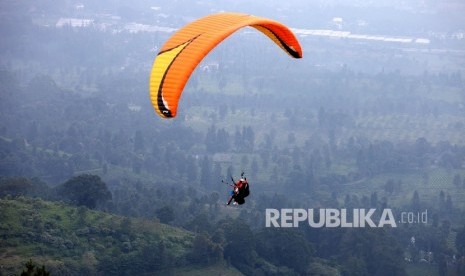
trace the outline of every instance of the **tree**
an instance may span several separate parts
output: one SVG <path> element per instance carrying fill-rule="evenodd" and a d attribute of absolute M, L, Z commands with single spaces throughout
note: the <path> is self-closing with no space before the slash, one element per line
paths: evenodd
<path fill-rule="evenodd" d="M 21 276 L 47 276 L 51 274 L 46 270 L 44 265 L 43 265 L 40 267 L 36 266 L 33 262 L 31 258 L 25 265 L 26 268 L 27 269 L 22 271 Z"/>
<path fill-rule="evenodd" d="M 230 144 L 229 139 L 230 141 L 229 133 L 224 129 L 219 129 L 217 132 L 216 136 L 217 150 L 218 151 L 223 152 L 228 151 L 230 147 Z"/>
<path fill-rule="evenodd" d="M 209 233 L 213 231 L 214 227 L 211 223 L 211 221 L 206 213 L 202 213 L 198 215 L 197 215 L 190 221 L 186 224 L 185 223 L 184 228 L 197 233 L 205 232 Z"/>
<path fill-rule="evenodd" d="M 415 143 L 415 152 L 417 159 L 418 165 L 420 168 L 424 168 L 427 164 L 426 161 L 426 157 L 430 150 L 430 146 L 431 147 L 427 140 L 425 138 L 421 137 L 422 138 L 418 138 Z"/>
<path fill-rule="evenodd" d="M 213 185 L 212 180 L 212 163 L 210 159 L 206 156 L 202 159 L 201 164 L 201 168 L 200 177 L 201 185 L 203 185 L 205 187 L 209 188 Z"/>
<path fill-rule="evenodd" d="M 445 208 L 445 194 L 443 190 L 441 190 L 439 194 L 439 208 L 442 212 Z"/>
<path fill-rule="evenodd" d="M 218 152 L 217 151 L 217 144 L 216 133 L 216 129 L 215 125 L 211 125 L 208 130 L 207 132 L 205 141 L 206 147 L 207 152 L 212 153 Z"/>
<path fill-rule="evenodd" d="M 241 132 L 238 128 L 236 131 L 234 137 L 234 147 L 235 145 L 237 151 L 242 152 L 252 152 L 254 148 L 255 138 L 255 134 L 251 126 L 247 127 L 243 127 Z"/>
<path fill-rule="evenodd" d="M 159 219 L 161 223 L 168 223 L 174 220 L 175 219 L 175 215 L 174 210 L 171 206 L 165 206 L 161 208 L 156 210 L 156 214 Z"/>
<path fill-rule="evenodd" d="M 225 239 L 227 243 L 224 249 L 224 256 L 230 259 L 232 264 L 235 266 L 245 274 L 252 274 L 250 269 L 255 261 L 254 250 L 255 245 L 255 241 L 253 233 L 250 228 L 245 222 L 240 219 L 235 219 L 227 222 L 222 225 L 225 235 Z"/>
<path fill-rule="evenodd" d="M 280 266 L 286 266 L 293 269 L 299 273 L 305 273 L 314 251 L 312 247 L 302 234 L 294 229 L 283 229 L 265 228 L 256 235 L 256 250 L 258 254 L 274 264 Z"/>
<path fill-rule="evenodd" d="M 365 261 L 362 258 L 353 256 L 349 256 L 347 260 L 345 260 L 342 270 L 343 271 L 343 275 L 352 276 L 352 275 L 356 276 L 363 275 L 369 275 L 368 271 L 367 270 Z"/>
<path fill-rule="evenodd" d="M 388 179 L 384 186 L 384 191 L 389 194 L 392 195 L 394 193 L 395 189 L 395 181 L 392 179 Z"/>
<path fill-rule="evenodd" d="M 340 260 L 346 261 L 344 269 L 357 269 L 357 275 L 363 275 L 367 272 L 365 275 L 406 275 L 402 254 L 403 250 L 392 236 L 388 232 L 383 230 L 379 231 L 374 231 L 368 228 L 362 228 L 356 229 L 352 228 L 345 232 L 338 247 Z M 344 275 L 353 275 L 354 271 L 351 274 L 345 271 Z M 348 261 L 352 258 L 352 261 Z"/>
<path fill-rule="evenodd" d="M 250 152 L 253 151 L 254 147 L 255 139 L 255 134 L 252 128 L 251 126 L 243 128 L 243 132 L 242 135 L 244 143 L 245 150 Z"/>
<path fill-rule="evenodd" d="M 446 276 L 448 275 L 448 271 L 447 264 L 446 255 L 443 253 L 439 253 L 437 256 L 438 270 L 438 274 L 441 276 Z"/>
<path fill-rule="evenodd" d="M 222 152 L 228 151 L 230 147 L 229 142 L 229 133 L 224 129 L 216 129 L 215 125 L 211 125 L 207 131 L 205 143 L 207 152 L 211 153 Z"/>
<path fill-rule="evenodd" d="M 462 256 L 465 256 L 465 226 L 459 231 L 458 232 L 455 240 L 455 244 L 457 249 Z"/>
<path fill-rule="evenodd" d="M 213 264 L 223 259 L 223 251 L 222 247 L 218 244 L 213 243 L 209 236 L 205 233 L 201 233 L 196 236 L 193 242 L 193 246 L 192 251 L 190 257 L 194 264 L 202 264 L 206 265 Z"/>
<path fill-rule="evenodd" d="M 21 177 L 12 178 L 14 177 L 11 178 L 0 178 L 0 197 L 7 196 L 5 195 L 17 196 L 24 195 L 28 193 L 28 191 L 33 187 L 28 179 Z"/>
<path fill-rule="evenodd" d="M 91 209 L 95 209 L 99 206 L 103 206 L 107 201 L 112 199 L 112 194 L 108 189 L 106 184 L 101 180 L 99 176 L 95 175 L 88 174 L 84 174 L 72 178 L 67 181 L 63 184 L 57 187 L 57 193 L 59 197 L 72 204 L 80 206 L 81 205 L 85 206 Z"/>
<path fill-rule="evenodd" d="M 198 166 L 195 158 L 190 156 L 189 156 L 187 157 L 186 158 L 186 176 L 189 181 L 196 181 L 198 177 Z"/>

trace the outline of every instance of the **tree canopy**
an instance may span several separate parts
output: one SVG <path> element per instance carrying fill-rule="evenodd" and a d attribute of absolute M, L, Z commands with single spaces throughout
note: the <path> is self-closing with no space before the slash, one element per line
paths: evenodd
<path fill-rule="evenodd" d="M 99 176 L 95 175 L 87 174 L 82 174 L 84 175 L 79 175 L 70 179 L 61 185 L 57 187 L 57 194 L 65 200 L 71 204 L 76 205 L 82 205 L 87 207 L 91 209 L 94 209 L 100 206 L 103 206 L 107 201 L 112 199 L 112 194 L 108 189 L 106 183 L 103 182 Z"/>

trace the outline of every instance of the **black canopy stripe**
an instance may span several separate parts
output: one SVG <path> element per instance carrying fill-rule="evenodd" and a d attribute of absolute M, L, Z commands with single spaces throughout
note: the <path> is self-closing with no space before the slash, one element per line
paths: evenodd
<path fill-rule="evenodd" d="M 279 36 L 270 29 L 262 25 L 256 25 L 258 26 L 267 29 L 270 33 L 274 35 L 275 38 L 279 41 L 282 46 L 292 57 L 297 58 L 301 58 L 301 57 L 297 51 L 295 50 L 290 46 L 283 41 Z"/>
<path fill-rule="evenodd" d="M 161 80 L 157 95 L 157 100 L 158 108 L 160 112 L 164 117 L 168 118 L 172 118 L 173 116 L 170 111 L 165 105 L 163 101 L 163 90 L 162 90 L 165 78 L 171 66 L 177 58 L 182 52 L 191 43 L 201 35 L 201 34 L 192 38 L 187 41 L 167 50 L 159 52 L 158 55 L 162 54 L 166 52 L 170 51 L 182 46 L 182 45 L 186 44 L 183 48 L 175 57 L 170 63 L 167 67 Z"/>

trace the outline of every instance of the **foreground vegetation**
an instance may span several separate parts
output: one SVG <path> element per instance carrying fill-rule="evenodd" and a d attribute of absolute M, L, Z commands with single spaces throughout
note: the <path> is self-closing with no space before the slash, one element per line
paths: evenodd
<path fill-rule="evenodd" d="M 26 260 L 31 259 L 36 263 L 41 264 L 53 275 L 101 274 L 122 275 L 172 271 L 178 269 L 187 273 L 193 269 L 201 271 L 210 269 L 217 270 L 221 267 L 221 271 L 228 273 L 233 271 L 220 262 L 215 262 L 215 266 L 211 268 L 206 261 L 203 266 L 193 260 L 210 257 L 208 252 L 204 252 L 196 247 L 208 245 L 199 245 L 194 233 L 165 225 L 153 220 L 129 218 L 91 210 L 84 207 L 73 207 L 60 203 L 44 201 L 40 199 L 34 199 L 21 197 L 14 199 L 0 199 L 1 220 L 0 235 L 2 237 L 0 265 L 2 274 L 9 275 L 18 273 Z"/>
<path fill-rule="evenodd" d="M 124 217 L 101 211 L 90 209 L 82 204 L 87 202 L 70 201 L 70 196 L 58 198 L 53 192 L 51 197 L 62 202 L 45 201 L 39 198 L 29 198 L 38 190 L 31 188 L 38 184 L 31 181 L 27 190 L 16 190 L 29 195 L 6 195 L 0 202 L 2 224 L 0 229 L 2 256 L 1 260 L 2 272 L 8 274 L 19 270 L 26 260 L 32 259 L 54 274 L 103 274 L 122 275 L 153 272 L 186 274 L 199 273 L 234 273 L 277 275 L 284 274 L 295 275 L 319 272 L 329 276 L 342 272 L 349 275 L 370 275 L 374 274 L 389 275 L 422 275 L 427 272 L 433 275 L 460 275 L 464 270 L 463 255 L 465 248 L 465 226 L 458 227 L 455 217 L 460 216 L 444 197 L 439 209 L 431 205 L 425 205 L 416 193 L 405 209 L 390 206 L 374 193 L 359 199 L 356 195 L 345 197 L 343 201 L 334 198 L 332 205 L 350 210 L 357 208 L 391 208 L 398 220 L 402 211 L 428 212 L 427 222 L 405 223 L 397 222 L 396 228 L 312 228 L 304 224 L 297 228 L 264 228 L 263 208 L 308 207 L 283 196 L 261 196 L 248 203 L 248 208 L 223 207 L 214 200 L 193 195 L 190 199 L 198 204 L 190 204 L 189 217 L 183 212 L 183 201 L 158 209 L 154 219 Z M 97 204 L 94 208 L 106 208 L 113 213 L 121 208 L 106 204 Z M 84 175 L 70 179 L 67 183 L 99 178 Z M 8 187 L 11 194 L 13 179 L 3 179 L 0 188 Z M 180 224 L 182 228 L 164 225 L 158 221 Z M 180 217 L 190 218 L 183 222 L 178 221 Z M 82 193 L 69 189 L 68 193 Z M 104 202 L 106 197 L 100 197 L 100 201 Z M 175 195 L 167 195 L 169 200 Z"/>

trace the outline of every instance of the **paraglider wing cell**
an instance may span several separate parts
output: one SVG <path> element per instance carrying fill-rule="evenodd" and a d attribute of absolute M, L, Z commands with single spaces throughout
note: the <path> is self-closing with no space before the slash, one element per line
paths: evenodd
<path fill-rule="evenodd" d="M 276 21 L 260 17 L 245 14 L 235 13 L 220 13 L 207 16 L 197 20 L 185 26 L 177 31 L 163 46 L 155 59 L 150 77 L 150 98 L 156 112 L 163 118 L 171 118 L 176 116 L 177 112 L 178 103 L 185 85 L 193 71 L 205 56 L 217 45 L 226 38 L 239 29 L 243 27 L 249 26 L 253 27 L 266 35 L 287 53 L 294 58 L 302 58 L 302 53 L 301 46 L 292 31 L 284 25 Z"/>

